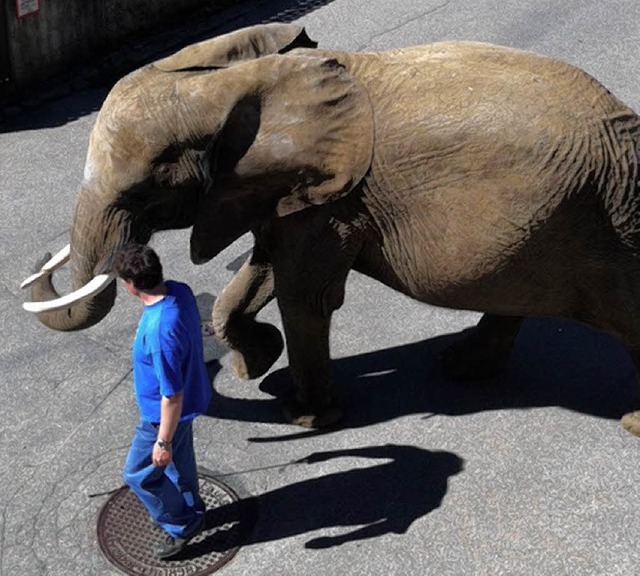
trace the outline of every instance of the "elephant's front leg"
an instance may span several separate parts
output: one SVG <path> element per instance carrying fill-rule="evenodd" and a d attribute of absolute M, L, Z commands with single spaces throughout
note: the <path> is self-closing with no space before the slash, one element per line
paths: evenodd
<path fill-rule="evenodd" d="M 286 340 L 290 371 L 296 392 L 285 401 L 284 414 L 287 421 L 301 426 L 314 428 L 330 426 L 340 419 L 341 413 L 334 400 L 330 372 L 330 327 L 332 314 L 343 305 L 347 277 L 362 248 L 364 235 L 362 223 L 354 225 L 361 206 L 357 198 L 350 203 L 346 201 L 330 205 L 318 206 L 275 220 L 268 234 L 269 246 L 274 272 L 275 293 L 280 311 Z"/>
<path fill-rule="evenodd" d="M 290 423 L 309 428 L 320 428 L 329 426 L 337 422 L 342 417 L 342 412 L 334 402 L 331 388 L 329 337 L 331 318 L 331 313 L 323 313 L 305 305 L 291 304 L 279 301 L 289 357 L 289 366 L 295 389 L 295 394 L 285 400 L 283 409 L 285 418 Z"/>
<path fill-rule="evenodd" d="M 250 259 L 245 263 L 219 296 L 213 307 L 212 320 L 216 336 L 232 350 L 234 370 L 239 377 L 245 379 L 255 379 L 266 373 L 279 357 L 284 347 L 283 340 L 279 330 L 273 325 L 255 321 L 256 314 L 274 298 L 274 287 L 272 266 L 261 249 L 257 245 Z"/>

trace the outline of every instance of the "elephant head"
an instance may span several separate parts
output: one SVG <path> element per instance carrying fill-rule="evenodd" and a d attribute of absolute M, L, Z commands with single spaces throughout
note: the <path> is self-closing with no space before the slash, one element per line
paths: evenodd
<path fill-rule="evenodd" d="M 113 252 L 128 242 L 146 243 L 156 231 L 191 227 L 191 260 L 198 264 L 206 261 L 265 219 L 283 217 L 295 211 L 341 197 L 358 184 L 370 166 L 373 143 L 372 109 L 366 92 L 336 59 L 322 55 L 300 26 L 273 24 L 252 27 L 196 44 L 129 74 L 115 85 L 102 106 L 92 130 L 82 185 L 76 199 L 69 246 L 22 284 L 31 287 L 31 301 L 23 305 L 46 325 L 56 330 L 77 330 L 92 326 L 104 318 L 114 304 L 116 289 L 111 267 Z M 72 293 L 61 298 L 53 287 L 52 273 L 69 259 L 71 268 Z"/>

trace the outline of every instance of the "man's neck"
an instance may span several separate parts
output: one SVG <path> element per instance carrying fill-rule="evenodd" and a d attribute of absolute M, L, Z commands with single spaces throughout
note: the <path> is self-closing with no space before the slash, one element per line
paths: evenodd
<path fill-rule="evenodd" d="M 148 306 L 157 303 L 165 297 L 167 293 L 167 289 L 166 284 L 163 282 L 154 288 L 145 290 L 139 292 L 139 297 L 145 306 Z"/>

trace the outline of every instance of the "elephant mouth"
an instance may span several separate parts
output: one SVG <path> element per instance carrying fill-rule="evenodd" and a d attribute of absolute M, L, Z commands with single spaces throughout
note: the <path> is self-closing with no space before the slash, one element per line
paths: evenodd
<path fill-rule="evenodd" d="M 114 280 L 115 276 L 113 273 L 96 275 L 92 280 L 78 289 L 66 295 L 55 299 L 42 302 L 24 302 L 23 307 L 26 311 L 34 313 L 50 312 L 67 308 L 94 297 L 101 292 Z M 70 260 L 70 246 L 68 243 L 63 249 L 45 263 L 38 272 L 30 276 L 22 282 L 21 288 L 26 288 L 32 285 L 46 277 L 51 275 L 58 269 L 65 265 Z"/>

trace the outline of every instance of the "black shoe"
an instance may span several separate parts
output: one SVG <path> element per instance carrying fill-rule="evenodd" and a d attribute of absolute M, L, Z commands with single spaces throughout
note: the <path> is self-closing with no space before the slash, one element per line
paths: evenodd
<path fill-rule="evenodd" d="M 204 530 L 204 517 L 193 532 L 183 538 L 170 536 L 167 536 L 165 540 L 158 543 L 155 547 L 153 553 L 154 558 L 159 559 L 166 559 L 174 556 L 181 552 L 190 540 L 194 538 Z"/>

